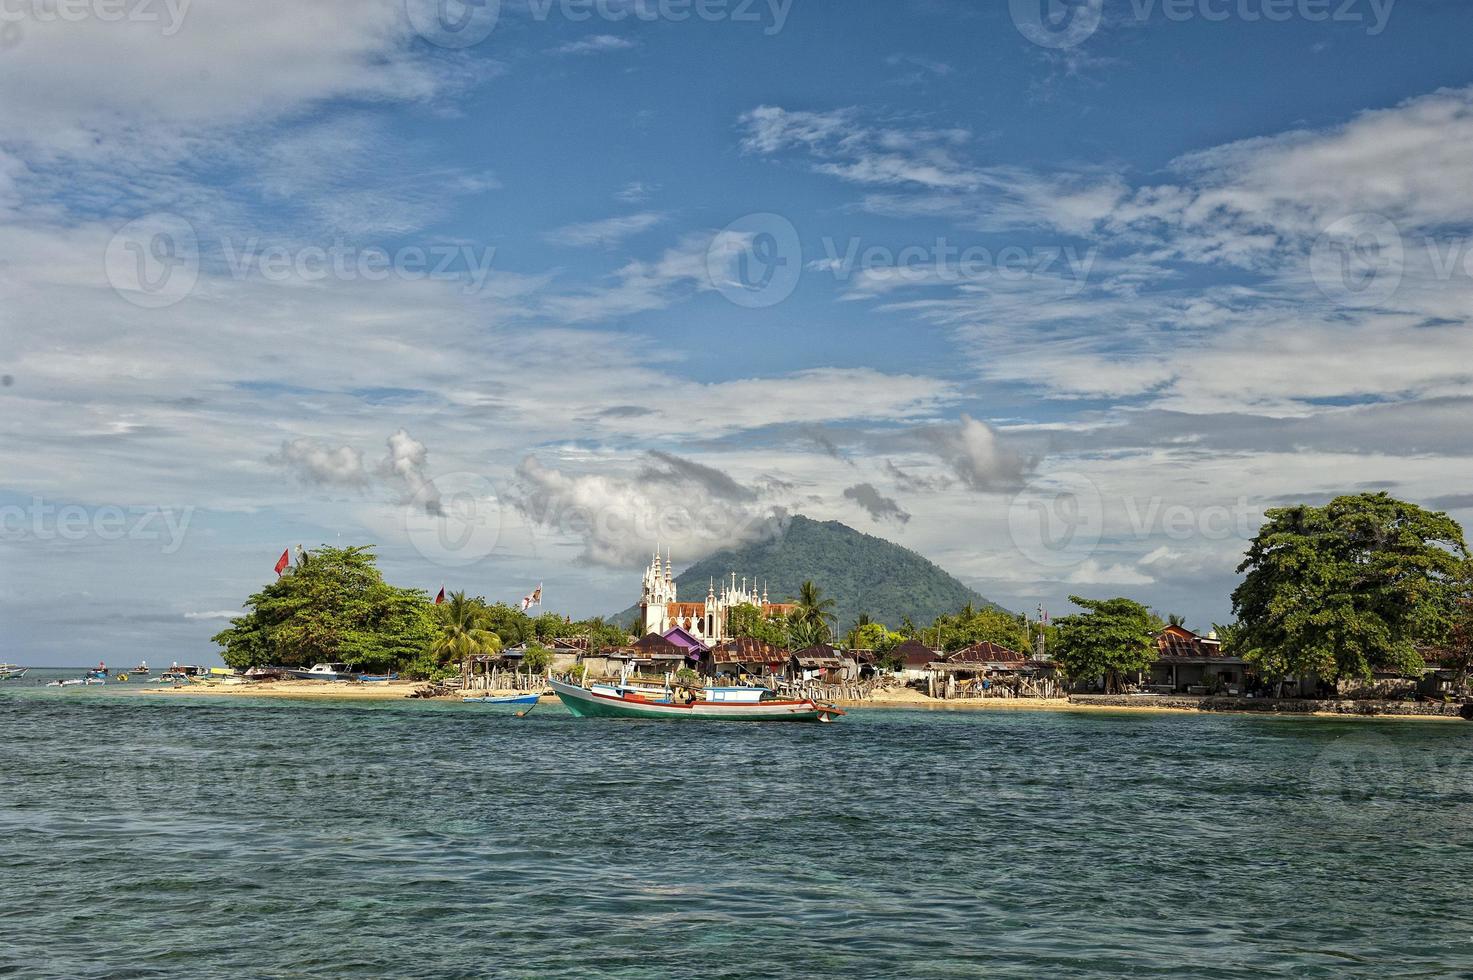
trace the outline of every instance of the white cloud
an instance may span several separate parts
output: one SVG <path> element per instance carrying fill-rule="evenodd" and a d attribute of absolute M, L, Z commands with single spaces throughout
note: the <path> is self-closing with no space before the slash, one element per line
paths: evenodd
<path fill-rule="evenodd" d="M 627 50 L 637 46 L 635 42 L 615 35 L 596 35 L 585 39 L 567 43 L 550 49 L 550 53 L 561 55 L 583 55 L 618 50 Z"/>
<path fill-rule="evenodd" d="M 650 229 L 664 221 L 666 216 L 659 212 L 646 211 L 587 222 L 566 225 L 546 233 L 543 238 L 551 243 L 575 247 L 595 246 L 612 247 L 633 236 Z"/>

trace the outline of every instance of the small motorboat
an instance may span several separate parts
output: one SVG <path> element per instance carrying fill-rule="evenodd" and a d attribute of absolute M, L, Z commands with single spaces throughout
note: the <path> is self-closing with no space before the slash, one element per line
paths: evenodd
<path fill-rule="evenodd" d="M 319 663 L 314 665 L 308 670 L 288 669 L 287 673 L 297 679 L 337 681 L 351 681 L 359 679 L 359 675 L 348 668 L 346 664 L 340 663 Z"/>
<path fill-rule="evenodd" d="M 145 660 L 143 661 L 131 671 L 129 673 L 133 675 L 141 677 L 147 676 L 151 673 Z"/>
<path fill-rule="evenodd" d="M 92 679 L 105 679 L 109 674 L 109 670 L 104 664 L 100 664 L 95 668 L 88 670 L 85 676 Z"/>

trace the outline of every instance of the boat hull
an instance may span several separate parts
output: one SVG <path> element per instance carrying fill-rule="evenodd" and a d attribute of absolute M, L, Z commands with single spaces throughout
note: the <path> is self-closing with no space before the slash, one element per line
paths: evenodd
<path fill-rule="evenodd" d="M 491 706 L 535 706 L 541 697 L 537 694 L 531 695 L 475 697 L 463 697 L 462 702 L 467 703 L 472 703 Z"/>
<path fill-rule="evenodd" d="M 843 713 L 840 709 L 808 700 L 780 700 L 755 703 L 702 701 L 688 704 L 629 699 L 599 693 L 558 681 L 549 681 L 562 702 L 577 718 L 627 718 L 669 720 L 772 721 L 828 722 Z"/>

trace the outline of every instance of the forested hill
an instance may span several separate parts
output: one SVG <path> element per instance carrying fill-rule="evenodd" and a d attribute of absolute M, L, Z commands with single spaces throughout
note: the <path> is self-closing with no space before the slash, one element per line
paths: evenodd
<path fill-rule="evenodd" d="M 731 573 L 767 582 L 770 601 L 785 601 L 796 594 L 804 579 L 811 579 L 836 601 L 839 630 L 847 631 L 861 612 L 895 629 L 906 615 L 918 626 L 928 624 L 940 613 L 955 613 L 970 602 L 977 608 L 1001 608 L 916 552 L 834 521 L 822 522 L 795 515 L 782 537 L 716 553 L 684 570 L 676 579 L 681 601 L 703 601 L 710 581 L 728 581 Z M 618 622 L 628 623 L 637 613 L 637 605 L 618 614 Z"/>

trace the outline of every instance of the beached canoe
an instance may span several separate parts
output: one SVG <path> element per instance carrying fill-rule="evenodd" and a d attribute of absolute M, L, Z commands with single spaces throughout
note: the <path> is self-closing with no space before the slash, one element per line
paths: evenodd
<path fill-rule="evenodd" d="M 837 707 L 808 699 L 788 700 L 737 701 L 654 699 L 629 692 L 617 696 L 604 690 L 591 690 L 552 679 L 550 685 L 570 712 L 578 717 L 659 719 L 664 720 L 797 721 L 828 722 L 845 713 Z"/>
<path fill-rule="evenodd" d="M 476 697 L 462 697 L 463 702 L 490 705 L 515 706 L 525 706 L 530 708 L 538 703 L 541 694 L 528 694 L 526 695 L 492 696 Z"/>

